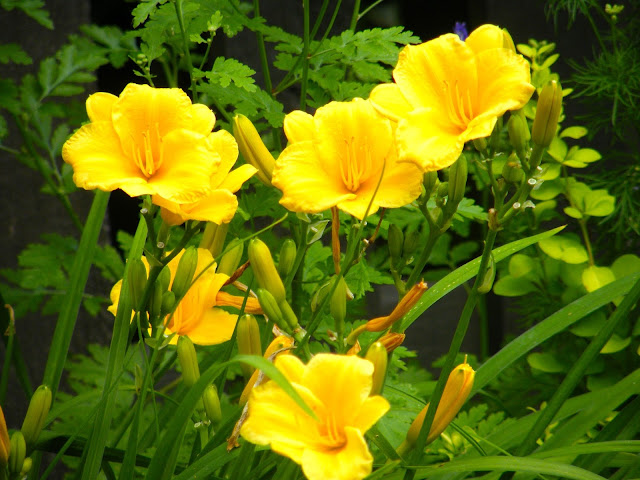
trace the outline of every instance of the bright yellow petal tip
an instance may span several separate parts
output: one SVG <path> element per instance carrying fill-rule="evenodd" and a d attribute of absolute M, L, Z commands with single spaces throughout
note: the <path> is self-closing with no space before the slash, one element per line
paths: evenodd
<path fill-rule="evenodd" d="M 311 417 L 288 396 L 276 383 L 271 381 L 253 389 L 249 402 L 249 415 L 241 430 L 241 435 L 250 442 L 270 446 L 276 452 L 290 458 L 301 466 L 306 477 L 310 480 L 359 480 L 371 473 L 373 460 L 363 434 L 389 410 L 389 403 L 379 395 L 370 396 L 372 385 L 373 363 L 360 357 L 329 354 L 317 354 L 306 366 L 294 355 L 277 356 L 275 363 L 314 413 L 316 418 Z"/>

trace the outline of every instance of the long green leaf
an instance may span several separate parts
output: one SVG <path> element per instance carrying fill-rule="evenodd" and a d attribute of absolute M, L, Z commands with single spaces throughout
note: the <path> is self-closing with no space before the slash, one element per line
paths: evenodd
<path fill-rule="evenodd" d="M 491 456 L 467 460 L 454 460 L 441 466 L 423 469 L 419 468 L 416 478 L 420 479 L 427 478 L 448 473 L 458 473 L 478 471 L 507 471 L 554 475 L 560 478 L 566 479 L 585 480 L 607 480 L 602 477 L 586 470 L 569 465 L 527 457 L 513 457 Z"/>
<path fill-rule="evenodd" d="M 94 198 L 79 244 L 71 269 L 67 294 L 65 295 L 51 343 L 43 378 L 43 383 L 51 388 L 54 398 L 57 391 L 67 357 L 69 348 L 89 273 L 109 198 L 109 192 L 96 191 Z"/>
<path fill-rule="evenodd" d="M 167 425 L 164 433 L 158 444 L 145 478 L 149 480 L 163 480 L 171 477 L 173 470 L 173 465 L 168 465 L 167 460 L 175 453 L 175 449 L 179 447 L 176 440 L 182 437 L 182 433 L 190 419 L 192 413 L 207 386 L 211 384 L 224 369 L 228 363 L 215 364 L 203 372 L 198 380 L 189 390 L 178 407 L 174 408 L 174 413 L 171 419 Z"/>
<path fill-rule="evenodd" d="M 525 355 L 531 350 L 549 338 L 564 330 L 590 313 L 609 303 L 614 299 L 627 293 L 640 276 L 640 274 L 634 274 L 615 281 L 603 287 L 580 298 L 556 312 L 515 339 L 486 361 L 476 372 L 472 395 L 489 383 L 514 362 Z"/>
<path fill-rule="evenodd" d="M 561 447 L 533 453 L 531 457 L 542 459 L 558 457 L 571 456 L 600 453 L 621 452 L 640 452 L 640 440 L 625 440 L 623 441 L 618 441 L 598 442 Z"/>
<path fill-rule="evenodd" d="M 227 451 L 226 443 L 217 447 L 201 457 L 179 474 L 175 476 L 172 480 L 195 480 L 205 478 L 229 462 L 237 458 L 239 454 L 239 449 L 235 449 L 230 452 Z"/>
<path fill-rule="evenodd" d="M 481 259 L 476 258 L 450 273 L 428 289 L 417 304 L 408 312 L 402 320 L 398 331 L 404 331 L 425 311 L 438 300 L 451 291 L 465 282 L 472 278 L 477 274 Z M 496 263 L 527 247 L 536 243 L 543 239 L 550 237 L 561 231 L 564 226 L 543 233 L 512 242 L 497 248 L 492 251 Z"/>
<path fill-rule="evenodd" d="M 128 337 L 132 308 L 129 292 L 127 270 L 131 262 L 127 262 L 124 275 L 114 326 L 113 334 L 109 351 L 109 356 L 100 406 L 94 422 L 92 430 L 86 445 L 80 477 L 82 479 L 97 478 L 99 472 L 113 414 L 117 391 L 113 384 L 119 381 L 128 344 Z M 147 229 L 145 221 L 141 219 L 138 225 L 132 244 L 128 259 L 141 258 L 142 250 L 146 239 Z"/>
<path fill-rule="evenodd" d="M 230 362 L 239 362 L 246 363 L 263 372 L 268 377 L 280 386 L 284 392 L 288 394 L 303 410 L 313 418 L 317 418 L 315 414 L 311 409 L 304 401 L 285 376 L 269 361 L 262 357 L 251 355 L 236 355 Z"/>

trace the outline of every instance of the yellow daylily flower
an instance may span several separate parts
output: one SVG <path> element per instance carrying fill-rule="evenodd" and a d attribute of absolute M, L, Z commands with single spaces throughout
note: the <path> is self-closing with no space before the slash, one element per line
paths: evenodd
<path fill-rule="evenodd" d="M 466 141 L 490 136 L 498 117 L 507 111 L 522 108 L 528 101 L 535 89 L 530 82 L 530 68 L 527 61 L 505 45 L 504 34 L 498 26 L 484 25 L 473 31 L 464 42 L 456 34 L 446 34 L 420 45 L 408 45 L 401 51 L 397 65 L 393 72 L 395 83 L 378 85 L 371 93 L 370 100 L 379 112 L 398 123 L 396 134 L 400 160 L 415 162 L 425 171 L 439 170 L 455 163 Z"/>
<path fill-rule="evenodd" d="M 360 219 L 364 217 L 368 204 L 376 193 L 369 213 L 374 213 L 379 207 L 392 208 L 401 207 L 415 200 L 421 193 L 422 174 L 418 168 L 409 163 L 398 163 L 392 123 L 377 113 L 368 101 L 356 98 L 350 102 L 332 102 L 318 109 L 313 116 L 301 111 L 295 111 L 285 116 L 284 129 L 290 143 L 280 155 L 273 170 L 272 183 L 284 193 L 280 203 L 291 211 L 313 213 L 319 213 L 334 206 Z M 375 191 L 382 174 L 382 180 L 377 191 Z"/>
<path fill-rule="evenodd" d="M 219 166 L 216 172 L 210 178 L 210 192 L 194 202 L 184 203 L 169 200 L 159 195 L 154 195 L 152 199 L 153 203 L 162 207 L 161 214 L 164 221 L 171 225 L 178 225 L 190 220 L 210 221 L 219 225 L 231 221 L 237 209 L 238 203 L 235 193 L 241 188 L 242 184 L 258 171 L 254 166 L 247 164 L 231 171 L 238 157 L 238 147 L 233 135 L 223 130 L 210 134 L 209 139 L 211 147 L 218 159 Z"/>
<path fill-rule="evenodd" d="M 376 395 L 370 396 L 374 367 L 371 362 L 360 357 L 331 354 L 317 354 L 306 366 L 294 355 L 284 355 L 276 358 L 275 365 L 285 376 L 315 414 L 317 419 L 310 416 L 295 403 L 275 382 L 270 381 L 253 389 L 248 404 L 248 417 L 241 430 L 241 435 L 250 442 L 262 445 L 270 445 L 272 450 L 291 459 L 302 466 L 303 473 L 310 480 L 360 480 L 371 472 L 373 459 L 362 435 L 389 410 L 389 404 L 383 397 Z"/>
<path fill-rule="evenodd" d="M 90 122 L 79 129 L 67 140 L 62 149 L 63 160 L 73 167 L 75 184 L 80 188 L 110 191 L 120 188 L 131 196 L 156 194 L 176 202 L 192 202 L 210 191 L 210 181 L 220 162 L 220 157 L 214 149 L 215 142 L 210 138 L 216 117 L 209 108 L 201 104 L 192 104 L 190 98 L 179 88 L 153 88 L 146 85 L 128 84 L 118 98 L 110 93 L 99 92 L 88 97 L 86 105 Z"/>
<path fill-rule="evenodd" d="M 168 316 L 165 320 L 165 335 L 177 334 L 171 339 L 171 344 L 176 344 L 179 335 L 188 335 L 194 344 L 205 345 L 210 345 L 222 343 L 230 339 L 234 330 L 238 316 L 217 307 L 224 306 L 237 306 L 242 304 L 242 298 L 238 298 L 220 291 L 229 277 L 224 274 L 216 273 L 216 265 L 210 252 L 206 249 L 197 248 L 198 259 L 194 279 L 197 278 L 176 307 L 172 316 Z M 111 291 L 110 297 L 113 304 L 107 309 L 115 315 L 117 310 L 122 284 L 122 280 L 115 284 Z M 180 259 L 185 251 L 182 251 L 167 264 L 171 274 L 170 287 L 173 283 Z M 246 312 L 259 310 L 258 301 L 250 297 L 247 302 Z M 149 265 L 146 259 L 141 259 L 149 271 Z"/>

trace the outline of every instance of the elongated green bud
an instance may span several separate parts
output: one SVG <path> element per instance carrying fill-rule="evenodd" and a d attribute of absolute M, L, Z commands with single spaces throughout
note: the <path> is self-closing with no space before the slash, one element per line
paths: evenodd
<path fill-rule="evenodd" d="M 448 199 L 447 205 L 457 206 L 463 198 L 465 193 L 468 171 L 467 160 L 463 154 L 450 168 L 449 172 Z"/>
<path fill-rule="evenodd" d="M 196 247 L 189 247 L 184 252 L 178 264 L 178 265 L 171 289 L 176 298 L 182 298 L 188 290 L 190 286 L 197 268 L 198 258 L 198 253 Z"/>
<path fill-rule="evenodd" d="M 550 80 L 543 88 L 539 96 L 534 120 L 531 133 L 531 138 L 534 143 L 542 147 L 548 147 L 555 136 L 559 118 L 562 110 L 562 89 L 560 83 L 555 80 Z"/>
<path fill-rule="evenodd" d="M 222 415 L 219 397 L 217 391 L 216 387 L 213 385 L 209 385 L 204 391 L 202 399 L 204 406 L 205 411 L 208 418 L 214 426 L 219 424 L 222 419 Z"/>
<path fill-rule="evenodd" d="M 171 282 L 171 274 L 170 269 L 165 265 L 161 270 L 156 280 L 156 284 L 163 292 L 168 290 Z"/>
<path fill-rule="evenodd" d="M 278 305 L 282 313 L 284 320 L 292 332 L 299 326 L 298 319 L 293 310 L 287 301 L 283 299 Z"/>
<path fill-rule="evenodd" d="M 237 115 L 233 120 L 233 134 L 238 144 L 239 150 L 246 161 L 258 169 L 257 175 L 262 182 L 270 187 L 272 174 L 275 164 L 274 158 L 264 144 L 258 132 L 250 120 L 243 115 Z"/>
<path fill-rule="evenodd" d="M 256 292 L 261 308 L 269 319 L 271 321 L 275 323 L 283 330 L 288 333 L 292 333 L 288 324 L 285 320 L 282 312 L 275 298 L 267 289 L 259 288 Z"/>
<path fill-rule="evenodd" d="M 195 384 L 199 378 L 200 374 L 196 351 L 193 343 L 187 335 L 182 335 L 178 338 L 177 347 L 178 358 L 182 371 L 182 376 L 185 386 L 189 388 Z"/>
<path fill-rule="evenodd" d="M 489 144 L 493 151 L 499 151 L 500 149 L 501 138 L 501 134 L 503 126 L 503 118 L 501 115 L 497 120 L 493 130 L 489 138 Z"/>
<path fill-rule="evenodd" d="M 528 142 L 530 138 L 530 134 L 526 122 L 522 116 L 518 115 L 512 114 L 509 119 L 507 127 L 508 127 L 509 139 L 517 154 L 520 159 L 524 159 L 526 155 L 526 151 L 528 147 Z"/>
<path fill-rule="evenodd" d="M 502 171 L 502 175 L 506 182 L 517 184 L 520 184 L 524 178 L 525 175 L 517 155 L 514 153 L 512 153 L 503 167 Z"/>
<path fill-rule="evenodd" d="M 24 420 L 22 426 L 21 430 L 27 445 L 31 447 L 36 443 L 50 409 L 52 401 L 52 393 L 49 387 L 45 385 L 42 385 L 37 388 L 32 397 Z"/>
<path fill-rule="evenodd" d="M 423 185 L 425 189 L 425 194 L 428 199 L 437 187 L 439 182 L 437 171 L 432 171 L 424 174 L 423 179 Z"/>
<path fill-rule="evenodd" d="M 405 233 L 404 237 L 403 252 L 403 256 L 408 256 L 414 253 L 419 245 L 420 235 L 418 231 L 413 230 Z"/>
<path fill-rule="evenodd" d="M 327 282 L 319 287 L 312 296 L 311 301 L 310 307 L 312 312 L 316 311 L 318 307 L 324 300 L 329 291 L 330 282 Z"/>
<path fill-rule="evenodd" d="M 147 270 L 141 259 L 137 258 L 132 260 L 129 266 L 128 271 L 129 286 L 133 309 L 137 312 L 145 309 L 145 306 L 141 305 L 143 294 L 147 280 Z"/>
<path fill-rule="evenodd" d="M 237 331 L 236 336 L 237 345 L 239 354 L 246 355 L 253 355 L 262 356 L 262 352 L 259 326 L 255 317 L 250 314 L 244 314 L 239 319 L 236 327 Z M 241 366 L 245 379 L 250 378 L 255 369 L 251 366 L 241 362 Z"/>
<path fill-rule="evenodd" d="M 171 313 L 175 307 L 176 299 L 175 293 L 171 291 L 167 291 L 162 294 L 161 303 L 161 316 L 163 317 Z"/>
<path fill-rule="evenodd" d="M 443 207 L 445 202 L 445 198 L 447 197 L 449 190 L 449 183 L 450 182 L 447 181 L 439 183 L 438 187 L 436 191 L 436 202 L 437 206 L 441 208 Z"/>
<path fill-rule="evenodd" d="M 489 260 L 489 264 L 481 282 L 477 289 L 478 293 L 483 294 L 488 293 L 492 289 L 495 278 L 496 271 L 495 264 L 495 259 L 492 253 Z"/>
<path fill-rule="evenodd" d="M 23 477 L 28 474 L 32 467 L 33 463 L 32 457 L 28 457 L 24 459 L 24 460 L 22 468 L 20 472 L 20 476 Z"/>
<path fill-rule="evenodd" d="M 331 298 L 330 305 L 330 313 L 334 320 L 336 331 L 341 338 L 344 331 L 344 323 L 346 316 L 347 284 L 342 276 L 340 278 Z"/>
<path fill-rule="evenodd" d="M 222 257 L 219 262 L 216 272 L 225 274 L 231 277 L 236 271 L 241 261 L 244 250 L 244 243 L 238 239 L 234 239 L 229 245 L 228 251 Z"/>
<path fill-rule="evenodd" d="M 9 458 L 9 471 L 13 473 L 19 473 L 21 472 L 26 455 L 26 444 L 25 439 L 21 431 L 15 431 L 11 437 L 11 444 Z"/>
<path fill-rule="evenodd" d="M 286 294 L 284 286 L 275 266 L 270 250 L 265 243 L 258 239 L 253 238 L 249 243 L 248 250 L 248 255 L 252 269 L 260 287 L 267 290 L 271 293 L 278 303 L 286 299 Z"/>
<path fill-rule="evenodd" d="M 228 222 L 219 225 L 212 222 L 208 222 L 205 227 L 204 233 L 200 243 L 199 248 L 208 249 L 215 259 L 222 252 L 229 226 Z"/>
<path fill-rule="evenodd" d="M 388 355 L 386 348 L 381 342 L 374 342 L 368 349 L 365 358 L 373 363 L 374 369 L 371 392 L 369 396 L 381 394 L 384 386 L 387 371 Z"/>
<path fill-rule="evenodd" d="M 404 235 L 401 229 L 397 225 L 392 223 L 389 227 L 388 234 L 388 246 L 392 264 L 396 264 L 402 257 L 403 251 Z"/>
<path fill-rule="evenodd" d="M 438 437 L 445 429 L 457 414 L 465 402 L 472 388 L 475 375 L 475 371 L 468 364 L 464 363 L 456 367 L 449 376 L 428 435 L 426 444 L 430 443 Z M 416 418 L 410 427 L 405 440 L 405 444 L 401 445 L 400 449 L 405 450 L 410 450 L 415 444 L 426 415 L 429 405 L 428 403 Z"/>
<path fill-rule="evenodd" d="M 488 144 L 487 139 L 486 137 L 482 137 L 473 140 L 473 144 L 476 150 L 481 153 L 487 150 Z"/>
<path fill-rule="evenodd" d="M 297 250 L 295 242 L 291 239 L 288 238 L 284 240 L 281 248 L 279 258 L 277 269 L 279 273 L 282 277 L 286 277 L 290 272 L 293 268 L 296 256 Z"/>

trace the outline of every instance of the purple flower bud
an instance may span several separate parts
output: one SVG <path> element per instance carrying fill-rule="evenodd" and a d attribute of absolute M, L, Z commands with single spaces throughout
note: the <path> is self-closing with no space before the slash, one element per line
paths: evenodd
<path fill-rule="evenodd" d="M 453 28 L 453 33 L 457 34 L 460 38 L 460 40 L 464 41 L 468 36 L 469 35 L 467 30 L 466 23 L 467 22 L 455 22 L 455 24 Z"/>

